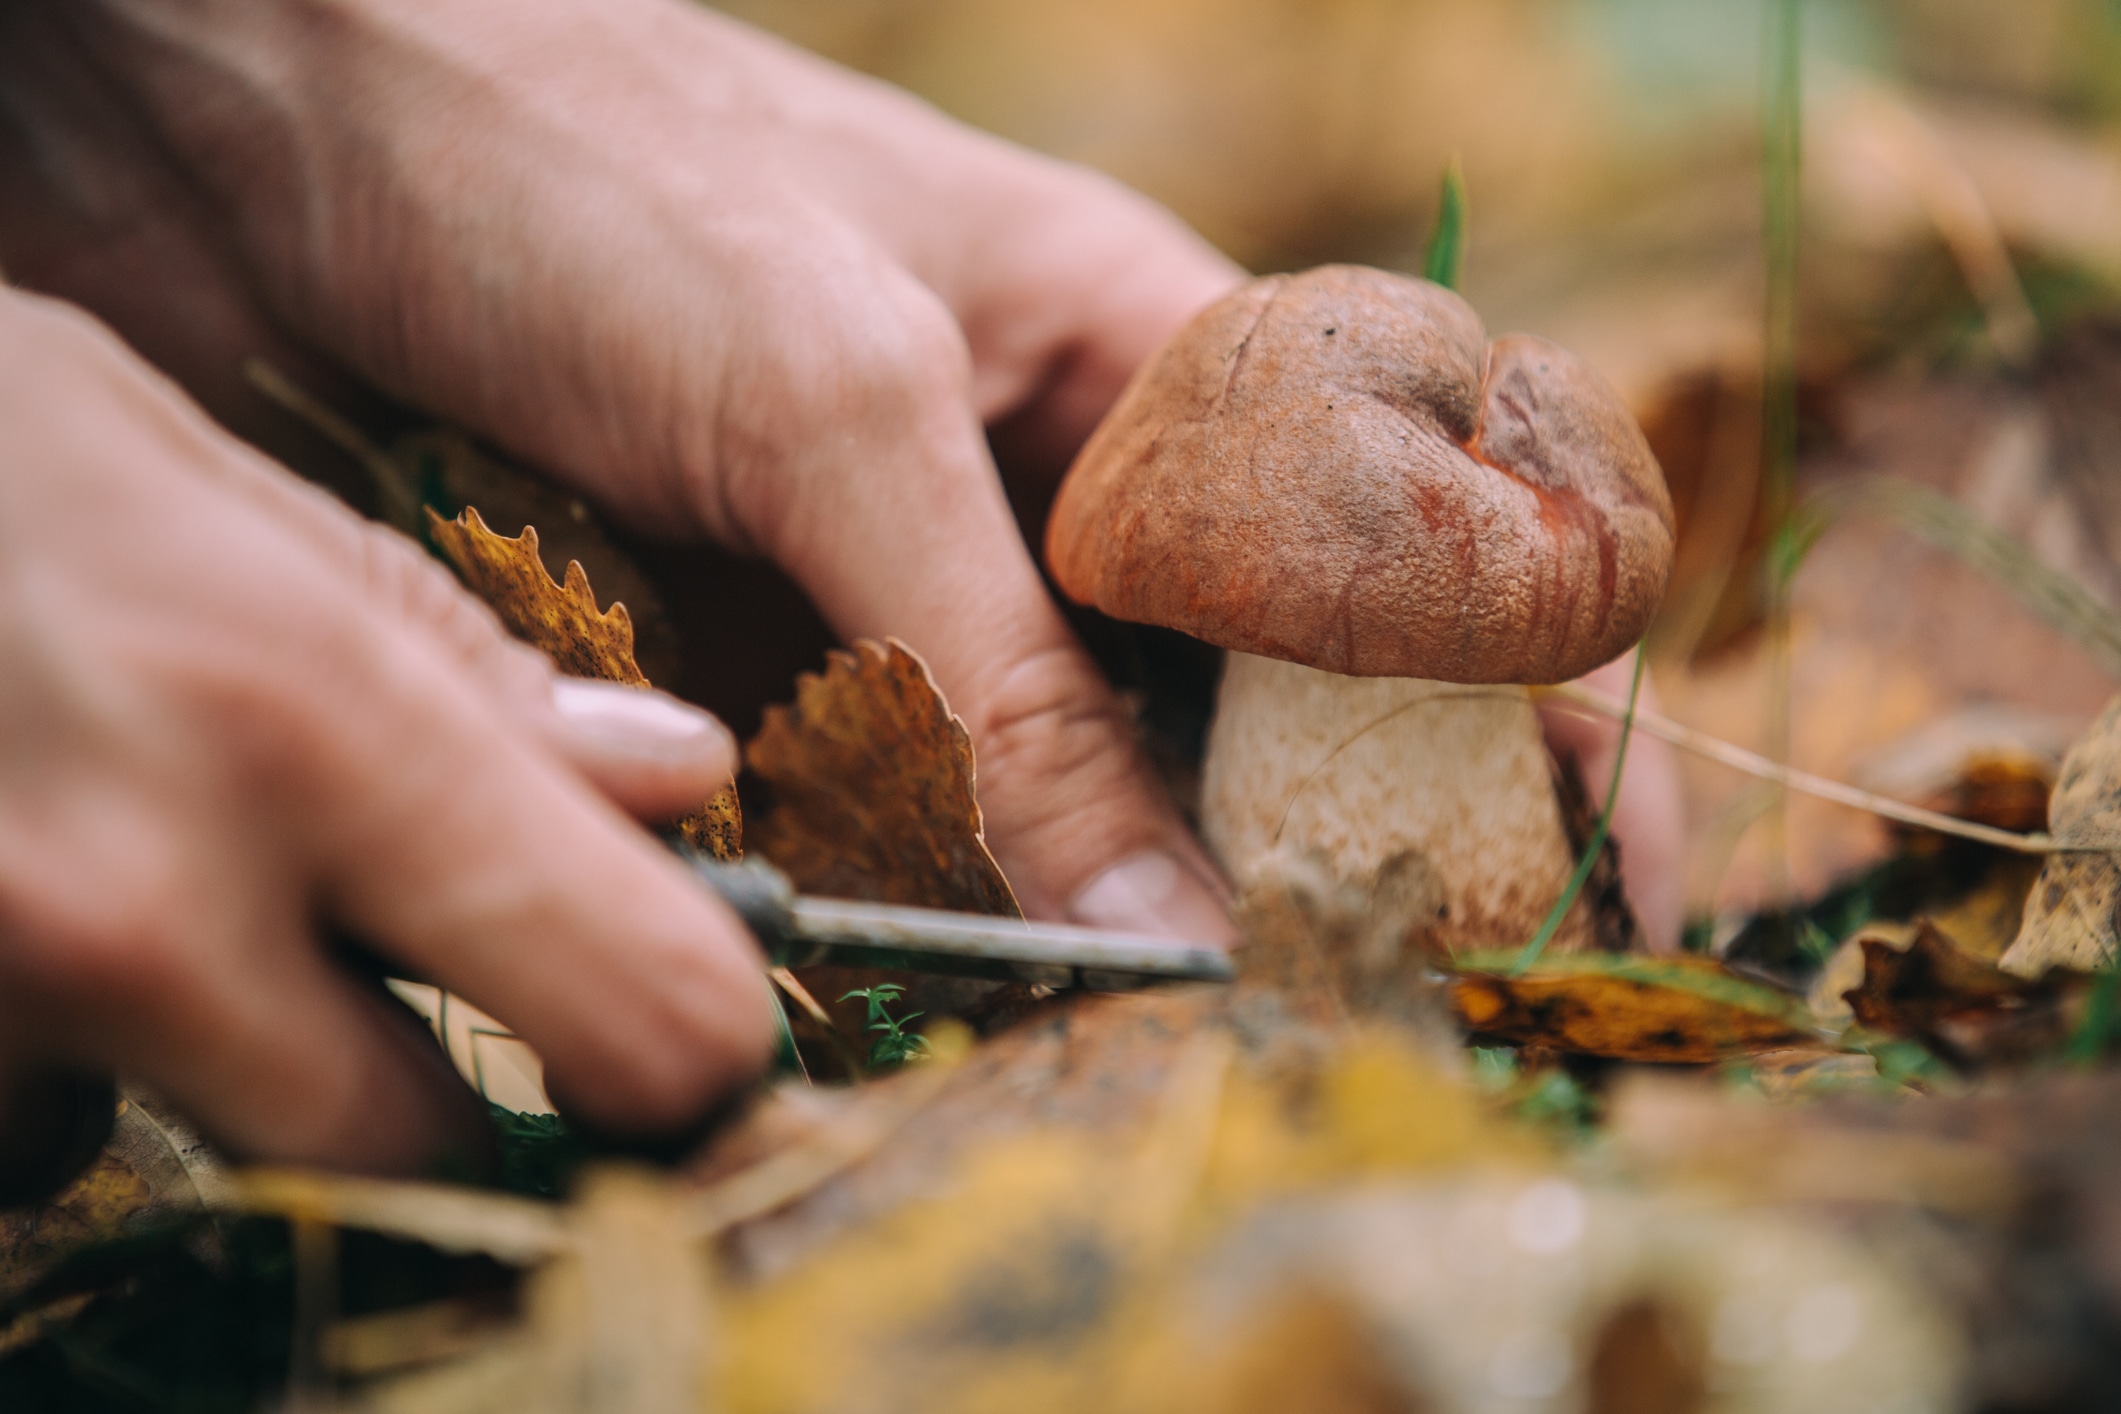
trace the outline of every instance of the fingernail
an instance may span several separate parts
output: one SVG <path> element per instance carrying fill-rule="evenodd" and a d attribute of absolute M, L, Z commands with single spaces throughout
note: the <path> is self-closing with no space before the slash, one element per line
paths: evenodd
<path fill-rule="evenodd" d="M 1226 911 L 1205 882 L 1169 854 L 1151 850 L 1132 855 L 1100 873 L 1078 893 L 1069 908 L 1070 918 L 1079 924 L 1130 932 L 1166 936 L 1228 948 L 1238 940 Z"/>
<path fill-rule="evenodd" d="M 553 681 L 552 700 L 556 712 L 569 728 L 600 746 L 629 755 L 660 760 L 690 760 L 709 750 L 735 757 L 734 737 L 711 715 L 654 690 L 592 680 L 562 677 Z"/>

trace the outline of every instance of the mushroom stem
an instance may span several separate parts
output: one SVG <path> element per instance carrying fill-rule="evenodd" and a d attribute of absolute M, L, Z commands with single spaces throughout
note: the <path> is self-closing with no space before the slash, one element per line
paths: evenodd
<path fill-rule="evenodd" d="M 1534 934 L 1566 884 L 1574 864 L 1539 723 L 1527 689 L 1512 685 L 1465 685 L 1410 678 L 1353 677 L 1235 651 L 1229 653 L 1203 768 L 1203 833 L 1242 893 L 1265 860 L 1283 851 L 1314 856 L 1338 878 L 1365 884 L 1402 855 L 1421 862 L 1439 900 L 1431 941 L 1450 951 L 1520 947 Z M 1587 909 L 1573 907 L 1549 947 L 1560 950 L 1585 946 L 1590 938 Z"/>

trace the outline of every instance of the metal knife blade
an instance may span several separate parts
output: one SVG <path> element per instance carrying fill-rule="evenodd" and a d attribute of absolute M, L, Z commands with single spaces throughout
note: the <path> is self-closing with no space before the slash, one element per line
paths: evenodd
<path fill-rule="evenodd" d="M 730 865 L 695 855 L 689 860 L 696 874 L 741 916 L 776 965 L 795 967 L 819 965 L 878 967 L 1103 990 L 1127 990 L 1151 980 L 1232 981 L 1237 974 L 1228 954 L 1217 947 L 1099 929 L 889 904 L 819 898 L 797 894 L 785 874 L 757 858 Z"/>

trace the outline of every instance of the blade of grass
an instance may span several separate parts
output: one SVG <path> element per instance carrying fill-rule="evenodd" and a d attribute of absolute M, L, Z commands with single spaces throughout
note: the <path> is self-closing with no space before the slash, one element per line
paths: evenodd
<path fill-rule="evenodd" d="M 1762 102 L 1762 162 L 1765 287 L 1763 340 L 1762 511 L 1771 547 L 1762 564 L 1762 603 L 1766 628 L 1767 694 L 1764 737 L 1768 755 L 1779 764 L 1789 761 L 1792 706 L 1788 591 L 1801 557 L 1801 531 L 1792 521 L 1797 432 L 1796 382 L 1802 114 L 1801 0 L 1767 0 Z M 1762 820 L 1770 896 L 1787 894 L 1787 790 L 1781 788 Z"/>
<path fill-rule="evenodd" d="M 1580 893 L 1608 838 L 1618 796 L 1648 654 L 1638 643 L 1626 712 L 1621 721 L 1621 729 L 1612 772 L 1604 804 L 1581 858 L 1561 894 L 1538 930 L 1521 951 L 1511 969 L 1511 975 L 1520 975 L 1535 962 L 1553 936 Z"/>
<path fill-rule="evenodd" d="M 1455 156 L 1445 169 L 1441 180 L 1436 221 L 1428 242 L 1423 260 L 1423 277 L 1454 292 L 1458 287 L 1464 251 L 1466 215 L 1466 201 L 1463 172 L 1459 161 Z"/>
<path fill-rule="evenodd" d="M 2066 1058 L 2073 1064 L 2086 1067 L 2096 1062 L 2104 1050 L 2114 1024 L 2117 987 L 2121 987 L 2121 969 L 2110 967 L 2100 975 L 2089 997 L 2084 1014 L 2069 1041 Z"/>

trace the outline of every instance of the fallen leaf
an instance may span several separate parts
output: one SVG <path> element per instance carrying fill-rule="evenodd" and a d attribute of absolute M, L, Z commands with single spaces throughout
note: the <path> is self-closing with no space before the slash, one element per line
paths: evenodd
<path fill-rule="evenodd" d="M 1901 1112 L 1901 1102 L 1856 1090 L 1853 1097 L 1802 1106 L 1758 1103 L 1680 1072 L 1637 1069 L 1617 1077 L 1607 1100 L 1607 1132 L 1627 1167 L 1649 1178 L 1764 1204 L 1911 1204 L 1962 1217 L 2007 1214 L 2027 1193 L 2017 1154 L 1938 1124 L 1933 1135 L 1898 1133 L 1879 1121 Z M 1935 1120 L 1963 1109 L 1963 1100 L 1922 1102 Z"/>
<path fill-rule="evenodd" d="M 2092 970 L 2113 966 L 2117 953 L 2116 910 L 2121 904 L 2121 858 L 2107 851 L 2050 854 L 2026 902 L 2022 926 L 1999 966 L 2021 976 L 2037 976 L 2052 967 Z M 2121 697 L 2115 697 L 2066 757 L 2049 807 L 2050 830 L 2060 843 L 2121 842 Z"/>
<path fill-rule="evenodd" d="M 538 530 L 529 525 L 513 540 L 490 530 L 475 507 L 467 507 L 453 522 L 428 509 L 429 531 L 434 541 L 469 588 L 494 609 L 510 632 L 548 654 L 563 674 L 645 687 L 649 682 L 634 661 L 632 620 L 623 602 L 600 612 L 580 561 L 569 561 L 563 583 L 555 583 L 539 556 Z"/>
<path fill-rule="evenodd" d="M 589 580 L 604 596 L 625 603 L 633 630 L 632 656 L 651 682 L 667 683 L 676 677 L 682 650 L 659 593 L 635 560 L 612 541 L 593 508 L 576 494 L 506 460 L 461 431 L 440 426 L 391 442 L 387 453 L 425 503 L 446 514 L 476 506 L 489 524 L 539 527 L 539 554 L 548 571 L 562 576 L 570 560 L 582 564 Z"/>
<path fill-rule="evenodd" d="M 1905 949 L 1912 941 L 1916 932 L 1913 924 L 1875 919 L 1861 927 L 1836 947 L 1818 973 L 1807 993 L 1807 1005 L 1824 1025 L 1844 1028 L 1855 1019 L 1845 995 L 1860 986 L 1865 975 L 1865 942 L 1875 941 L 1895 949 Z"/>
<path fill-rule="evenodd" d="M 43 1203 L 0 1213 L 0 1300 L 17 1296 L 71 1252 L 196 1212 L 220 1194 L 224 1175 L 220 1160 L 175 1113 L 158 1100 L 135 1091 L 122 1095 L 110 1139 L 93 1164 L 66 1188 Z"/>
<path fill-rule="evenodd" d="M 1812 1100 L 1833 1094 L 1875 1092 L 1888 1088 L 1880 1077 L 1876 1062 L 1870 1055 L 1823 1050 L 1815 1047 L 1755 1053 L 1733 1064 L 1730 1077 L 1744 1082 L 1772 1101 Z"/>
<path fill-rule="evenodd" d="M 1021 918 L 1015 896 L 985 844 L 970 738 L 918 656 L 894 638 L 881 645 L 866 640 L 829 655 L 825 673 L 799 677 L 794 704 L 767 709 L 761 730 L 746 748 L 746 764 L 771 786 L 776 804 L 752 828 L 752 845 L 807 893 Z"/>
<path fill-rule="evenodd" d="M 1705 1377 L 1702 1335 L 1748 1318 L 1762 1327 L 1763 1356 L 1717 1354 L 1718 1407 L 1797 1412 L 1837 1398 L 1946 1397 L 1961 1357 L 1936 1297 L 1828 1226 L 1793 1217 L 1677 1205 L 1560 1176 L 1483 1119 L 1468 1095 L 1391 1038 L 1365 1030 L 1295 1074 L 1195 1044 L 1181 1049 L 1141 1122 L 1116 1132 L 1049 1126 L 984 1138 L 930 1185 L 769 1277 L 728 1287 L 719 1407 L 747 1411 L 1111 1411 L 1246 1414 L 1309 1408 L 1380 1414 L 1501 1407 L 1584 1408 L 1573 1371 L 1589 1371 L 1607 1410 L 1656 1410 L 1659 1391 L 1696 1389 Z M 1861 1323 L 1863 1339 L 1820 1339 L 1797 1360 L 1775 1359 L 1788 1313 L 1809 1298 Z M 1667 1350 L 1641 1348 L 1644 1305 L 1672 1324 Z"/>
<path fill-rule="evenodd" d="M 2004 971 L 1994 963 L 1964 951 L 1925 920 L 1904 948 L 1874 937 L 1861 941 L 1865 972 L 1860 985 L 1845 995 L 1856 1021 L 1871 1030 L 1918 1040 L 1945 1060 L 1965 1070 L 1994 1063 L 2028 1060 L 2060 1053 L 2076 1027 L 2091 975 L 2055 967 L 2035 980 Z"/>
<path fill-rule="evenodd" d="M 1964 952 L 1990 962 L 1997 962 L 2011 945 L 2019 931 L 2030 894 L 2046 864 L 2039 856 L 2013 854 L 1995 860 L 1980 883 L 1969 893 L 1928 913 L 1928 920 Z"/>
<path fill-rule="evenodd" d="M 709 799 L 702 808 L 680 819 L 676 826 L 680 836 L 688 846 L 714 859 L 731 862 L 742 859 L 743 824 L 741 805 L 736 785 L 732 782 Z"/>
<path fill-rule="evenodd" d="M 540 557 L 538 531 L 528 524 L 514 540 L 490 530 L 475 507 L 467 506 L 455 520 L 445 520 L 429 508 L 426 512 L 430 535 L 466 585 L 492 608 L 512 634 L 546 653 L 562 673 L 641 687 L 651 686 L 634 659 L 634 630 L 626 605 L 620 601 L 601 611 L 579 560 L 568 561 L 563 582 L 555 583 Z M 742 815 L 734 781 L 676 824 L 685 843 L 718 860 L 733 861 L 742 857 Z"/>
<path fill-rule="evenodd" d="M 1514 954 L 1482 954 L 1459 958 L 1450 986 L 1452 1003 L 1462 1023 L 1473 1032 L 1577 1054 L 1644 1062 L 1707 1063 L 1731 1056 L 1817 1043 L 1817 1023 L 1800 998 L 1732 972 L 1712 959 L 1583 954 L 1541 961 L 1522 973 L 1513 972 Z"/>

